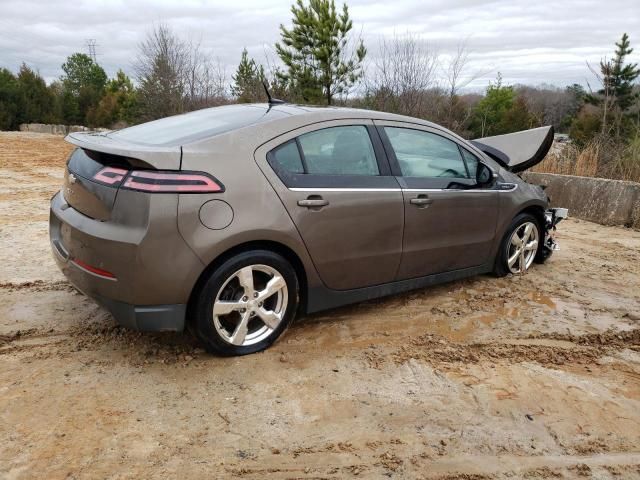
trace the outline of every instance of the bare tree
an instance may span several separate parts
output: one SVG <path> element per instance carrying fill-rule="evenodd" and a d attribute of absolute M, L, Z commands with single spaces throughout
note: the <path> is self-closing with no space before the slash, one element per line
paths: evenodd
<path fill-rule="evenodd" d="M 599 72 L 587 62 L 587 66 L 601 86 L 599 91 L 600 97 L 591 89 L 591 85 L 587 82 L 590 93 L 589 97 L 592 103 L 596 103 L 600 102 L 602 107 L 602 112 L 601 133 L 604 134 L 608 133 L 608 116 L 614 102 L 614 96 L 612 91 L 610 82 L 607 81 L 607 77 L 610 76 L 613 69 L 613 63 L 605 58 L 600 63 L 600 72 Z"/>
<path fill-rule="evenodd" d="M 464 88 L 477 79 L 487 74 L 489 71 L 481 71 L 469 72 L 469 61 L 468 38 L 457 44 L 455 52 L 444 61 L 441 60 L 441 67 L 445 81 L 447 96 L 447 112 L 443 121 L 447 127 L 457 131 L 468 121 L 471 113 L 469 109 L 461 109 L 462 105 L 459 100 L 460 90 Z"/>
<path fill-rule="evenodd" d="M 185 109 L 186 111 L 223 104 L 227 102 L 227 85 L 226 72 L 224 67 L 218 58 L 212 58 L 202 51 L 201 43 L 192 41 L 188 43 L 188 57 L 186 62 L 184 79 L 185 85 Z"/>
<path fill-rule="evenodd" d="M 410 34 L 399 36 L 395 35 L 389 39 L 383 38 L 379 43 L 379 51 L 372 64 L 365 79 L 365 87 L 367 94 L 374 100 L 374 108 L 386 111 L 391 111 L 413 116 L 423 116 L 427 106 L 425 92 L 435 86 L 435 74 L 437 63 L 437 52 L 425 42 Z"/>
<path fill-rule="evenodd" d="M 189 58 L 189 50 L 187 45 L 177 37 L 173 33 L 167 25 L 160 24 L 151 30 L 145 39 L 139 46 L 139 52 L 134 67 L 139 86 L 141 113 L 145 120 L 156 119 L 184 111 L 183 98 L 185 86 L 184 82 L 185 72 Z"/>
<path fill-rule="evenodd" d="M 456 51 L 449 59 L 447 63 L 443 67 L 444 75 L 447 87 L 447 94 L 449 98 L 451 98 L 458 94 L 460 89 L 468 85 L 474 78 L 464 78 L 465 69 L 467 69 L 469 58 L 469 53 L 467 47 L 467 39 L 457 44 Z"/>
<path fill-rule="evenodd" d="M 524 85 L 517 85 L 515 88 L 517 95 L 524 100 L 530 113 L 534 116 L 537 122 L 542 125 L 553 125 L 556 130 L 561 130 L 566 117 L 570 115 L 574 96 L 569 90 L 556 87 L 549 85 L 542 85 L 535 87 Z"/>
<path fill-rule="evenodd" d="M 144 120 L 151 120 L 203 107 L 217 105 L 226 102 L 226 77 L 224 69 L 219 61 L 213 59 L 203 51 L 199 42 L 185 41 L 176 36 L 167 25 L 161 24 L 152 29 L 139 47 L 139 52 L 134 67 L 139 85 L 141 113 Z"/>

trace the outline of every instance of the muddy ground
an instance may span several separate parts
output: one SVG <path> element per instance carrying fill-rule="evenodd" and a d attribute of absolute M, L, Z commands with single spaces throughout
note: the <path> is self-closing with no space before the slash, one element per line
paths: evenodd
<path fill-rule="evenodd" d="M 106 312 L 75 291 L 55 268 L 47 237 L 48 200 L 61 184 L 64 160 L 70 149 L 58 136 L 6 133 L 0 135 L 0 478 L 17 478 L 381 478 L 477 479 L 511 478 L 640 478 L 640 232 L 573 220 L 561 224 L 559 238 L 562 248 L 545 266 L 535 266 L 528 274 L 500 279 L 484 276 L 301 318 L 270 351 L 241 358 L 217 358 L 205 354 L 191 338 L 177 334 L 140 334 L 117 327 Z"/>

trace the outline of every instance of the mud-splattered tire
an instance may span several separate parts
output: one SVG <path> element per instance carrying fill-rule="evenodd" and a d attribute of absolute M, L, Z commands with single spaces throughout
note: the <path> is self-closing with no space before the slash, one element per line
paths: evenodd
<path fill-rule="evenodd" d="M 538 264 L 543 264 L 552 256 L 553 252 L 554 251 L 544 246 L 543 242 L 542 242 L 534 259 L 534 262 Z"/>
<path fill-rule="evenodd" d="M 515 267 L 521 263 L 525 265 L 525 271 L 530 267 L 540 250 L 542 230 L 536 217 L 527 213 L 521 213 L 515 217 L 507 229 L 501 243 L 497 254 L 493 273 L 500 278 L 510 273 L 516 273 L 517 269 Z M 518 250 L 517 241 L 523 242 L 522 247 L 525 251 Z M 522 256 L 516 254 L 521 253 Z"/>
<path fill-rule="evenodd" d="M 244 355 L 264 350 L 274 343 L 285 330 L 294 318 L 298 305 L 298 280 L 294 269 L 287 260 L 277 253 L 265 250 L 254 250 L 241 253 L 227 260 L 214 270 L 195 292 L 191 312 L 191 329 L 209 352 L 225 356 Z"/>

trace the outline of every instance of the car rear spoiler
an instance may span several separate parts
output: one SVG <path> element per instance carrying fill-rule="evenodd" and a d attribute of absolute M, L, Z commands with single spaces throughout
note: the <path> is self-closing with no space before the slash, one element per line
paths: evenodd
<path fill-rule="evenodd" d="M 513 172 L 519 172 L 527 169 L 537 164 L 543 160 L 551 147 L 554 137 L 554 129 L 552 125 L 508 134 L 487 137 L 471 140 L 471 143 L 500 164 L 507 169 Z"/>
<path fill-rule="evenodd" d="M 124 142 L 113 138 L 109 136 L 109 132 L 74 132 L 65 137 L 66 141 L 83 149 L 105 153 L 139 160 L 156 169 L 163 170 L 179 170 L 181 165 L 181 157 L 182 155 L 180 147 L 171 147 L 149 146 L 139 144 Z"/>

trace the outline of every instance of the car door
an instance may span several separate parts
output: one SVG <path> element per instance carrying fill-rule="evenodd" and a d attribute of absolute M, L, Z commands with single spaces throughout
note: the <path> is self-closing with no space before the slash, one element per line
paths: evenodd
<path fill-rule="evenodd" d="M 325 122 L 302 128 L 273 140 L 256 152 L 257 158 L 265 152 L 268 168 L 263 169 L 295 224 L 308 250 L 319 275 L 327 287 L 338 290 L 354 289 L 393 281 L 399 265 L 402 249 L 403 221 L 403 198 L 398 182 L 391 173 L 378 133 L 370 120 Z"/>
<path fill-rule="evenodd" d="M 475 176 L 479 158 L 453 137 L 442 131 L 418 125 L 393 122 L 376 122 L 391 164 L 392 172 L 396 174 L 402 188 L 405 213 L 405 220 L 402 256 L 397 278 L 404 279 L 457 270 L 481 265 L 488 260 L 494 240 L 498 211 L 498 190 L 477 188 Z"/>

